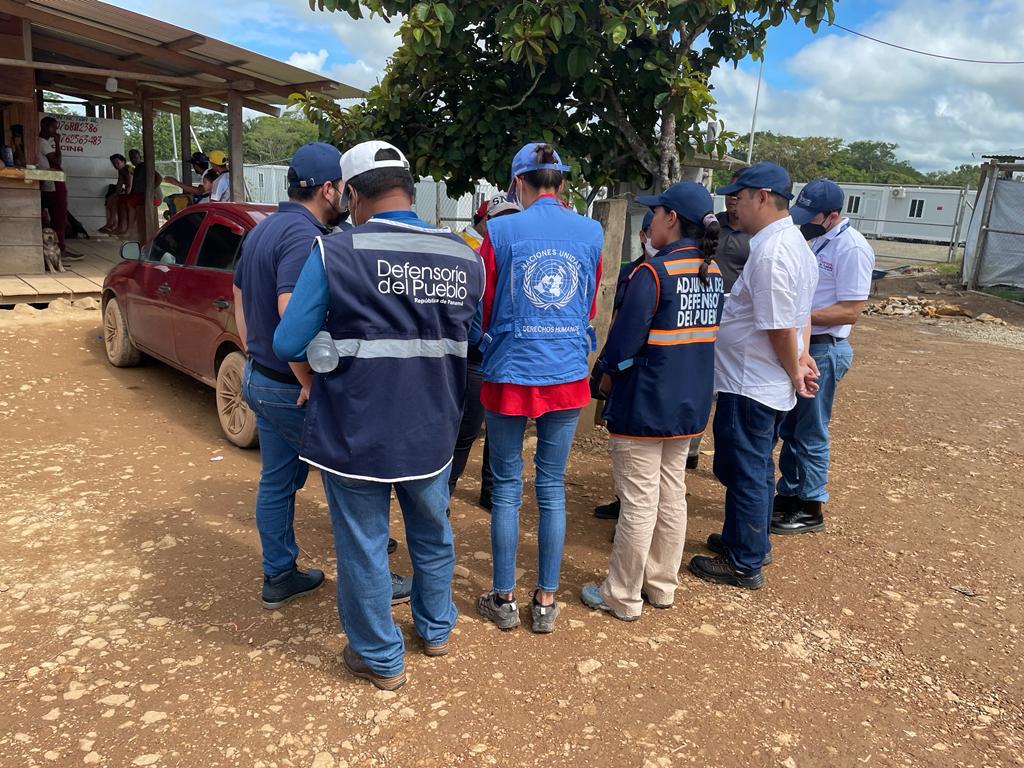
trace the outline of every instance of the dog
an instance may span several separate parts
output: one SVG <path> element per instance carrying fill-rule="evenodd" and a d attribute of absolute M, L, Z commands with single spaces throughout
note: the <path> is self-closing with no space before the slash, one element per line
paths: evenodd
<path fill-rule="evenodd" d="M 79 220 L 69 211 L 67 214 L 68 222 L 66 236 L 69 239 L 79 239 L 77 238 L 91 239 L 89 234 Z"/>
<path fill-rule="evenodd" d="M 64 272 L 65 268 L 62 263 L 61 258 L 61 254 L 57 239 L 57 235 L 54 229 L 47 227 L 42 230 L 43 252 L 45 265 L 48 271 L 55 272 Z"/>

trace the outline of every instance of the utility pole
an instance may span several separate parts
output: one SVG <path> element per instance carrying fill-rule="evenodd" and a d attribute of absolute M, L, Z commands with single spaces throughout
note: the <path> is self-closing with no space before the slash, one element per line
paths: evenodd
<path fill-rule="evenodd" d="M 758 107 L 765 61 L 764 53 L 762 50 L 762 55 L 759 70 L 752 120 L 747 157 L 747 165 L 752 164 L 752 159 L 756 129 Z"/>

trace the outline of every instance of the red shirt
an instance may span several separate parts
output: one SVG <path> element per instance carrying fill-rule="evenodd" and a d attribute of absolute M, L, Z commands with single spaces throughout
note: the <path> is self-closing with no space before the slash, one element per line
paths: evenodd
<path fill-rule="evenodd" d="M 488 410 L 505 415 L 535 418 L 552 411 L 580 408 L 586 406 L 591 399 L 588 377 L 578 381 L 559 384 L 538 386 L 484 381 L 481 390 L 481 402 Z M 482 302 L 482 326 L 485 331 L 490 322 L 497 279 L 495 254 L 488 235 L 486 235 L 479 251 L 486 270 L 486 287 Z M 601 258 L 597 265 L 595 287 L 600 284 L 602 271 Z M 596 287 L 590 313 L 591 320 L 595 316 L 597 292 Z M 545 195 L 541 197 L 555 197 L 552 195 Z"/>

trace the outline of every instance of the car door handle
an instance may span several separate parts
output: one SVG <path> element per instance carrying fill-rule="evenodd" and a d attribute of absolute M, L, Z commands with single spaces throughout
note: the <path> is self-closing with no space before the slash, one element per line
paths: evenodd
<path fill-rule="evenodd" d="M 171 293 L 171 286 L 167 283 L 163 283 L 158 287 L 157 291 L 163 294 L 167 294 Z"/>
<path fill-rule="evenodd" d="M 212 305 L 220 310 L 225 310 L 230 307 L 230 302 L 222 298 L 218 298 L 212 302 Z"/>

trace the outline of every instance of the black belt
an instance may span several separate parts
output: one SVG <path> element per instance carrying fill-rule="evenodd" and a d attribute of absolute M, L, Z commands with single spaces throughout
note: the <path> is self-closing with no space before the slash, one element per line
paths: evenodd
<path fill-rule="evenodd" d="M 811 334 L 809 340 L 811 344 L 833 344 L 843 340 L 830 334 Z"/>
<path fill-rule="evenodd" d="M 285 373 L 260 364 L 251 357 L 249 359 L 253 369 L 266 377 L 283 384 L 288 384 L 296 386 L 302 386 L 297 378 L 291 373 Z"/>

